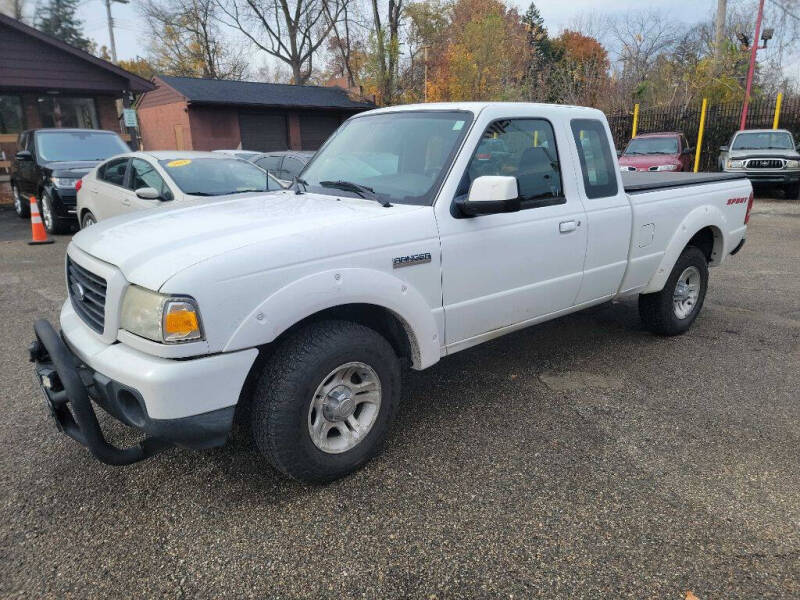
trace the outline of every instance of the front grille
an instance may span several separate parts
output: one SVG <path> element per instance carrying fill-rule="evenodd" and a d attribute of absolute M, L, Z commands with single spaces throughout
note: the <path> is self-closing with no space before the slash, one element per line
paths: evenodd
<path fill-rule="evenodd" d="M 784 164 L 781 159 L 750 159 L 746 161 L 745 167 L 751 169 L 779 169 L 783 168 Z"/>
<path fill-rule="evenodd" d="M 87 325 L 97 332 L 102 334 L 104 330 L 104 312 L 107 283 L 103 278 L 90 272 L 67 257 L 67 275 L 68 291 L 73 307 L 77 313 Z"/>

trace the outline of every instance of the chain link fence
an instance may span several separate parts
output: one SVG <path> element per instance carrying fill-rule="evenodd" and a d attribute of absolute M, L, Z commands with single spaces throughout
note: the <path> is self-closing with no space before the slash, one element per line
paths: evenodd
<path fill-rule="evenodd" d="M 718 171 L 719 146 L 728 144 L 733 134 L 738 130 L 742 107 L 741 103 L 728 103 L 708 106 L 699 167 L 700 171 Z M 691 145 L 696 145 L 701 115 L 701 105 L 670 108 L 640 108 L 638 126 L 638 134 L 671 131 L 683 132 Z M 772 128 L 776 102 L 774 97 L 751 101 L 746 124 L 747 128 Z M 778 128 L 787 129 L 793 133 L 796 141 L 800 142 L 800 96 L 796 97 L 783 97 Z M 627 114 L 611 115 L 608 119 L 616 147 L 621 150 L 625 148 L 631 136 L 633 121 L 633 111 Z"/>

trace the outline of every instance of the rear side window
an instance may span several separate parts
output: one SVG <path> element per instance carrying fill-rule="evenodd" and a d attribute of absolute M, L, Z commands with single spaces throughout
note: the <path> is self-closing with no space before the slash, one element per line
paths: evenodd
<path fill-rule="evenodd" d="M 579 156 L 586 196 L 591 199 L 617 195 L 618 189 L 615 169 L 611 154 L 609 140 L 602 122 L 597 120 L 589 119 L 573 119 L 570 124 Z"/>
<path fill-rule="evenodd" d="M 302 170 L 305 165 L 300 161 L 294 158 L 290 157 L 285 157 L 282 170 L 285 179 L 291 179 L 299 174 Z"/>
<path fill-rule="evenodd" d="M 256 165 L 265 170 L 274 174 L 277 174 L 277 172 L 280 167 L 282 156 L 268 156 L 255 161 Z"/>
<path fill-rule="evenodd" d="M 124 186 L 125 176 L 129 160 L 128 158 L 113 159 L 98 169 L 97 179 L 115 185 Z"/>

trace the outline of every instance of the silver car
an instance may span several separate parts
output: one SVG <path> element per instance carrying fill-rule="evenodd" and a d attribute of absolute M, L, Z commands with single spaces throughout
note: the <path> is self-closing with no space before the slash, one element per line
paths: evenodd
<path fill-rule="evenodd" d="M 745 173 L 754 185 L 759 184 L 778 186 L 784 190 L 787 198 L 797 198 L 800 193 L 800 154 L 790 131 L 781 129 L 753 129 L 737 131 L 733 136 L 729 145 L 720 147 L 719 166 L 722 171 L 734 173 Z"/>

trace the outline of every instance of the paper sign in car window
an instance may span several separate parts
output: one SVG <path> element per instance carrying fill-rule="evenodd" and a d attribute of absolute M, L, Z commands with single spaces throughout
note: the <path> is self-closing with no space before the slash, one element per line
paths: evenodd
<path fill-rule="evenodd" d="M 191 163 L 192 161 L 188 159 L 180 159 L 178 160 L 174 160 L 167 163 L 166 166 L 170 168 L 179 167 L 185 166 Z"/>
<path fill-rule="evenodd" d="M 466 121 L 460 120 L 458 120 L 453 124 L 452 129 L 453 131 L 457 131 L 461 130 L 465 122 Z"/>

